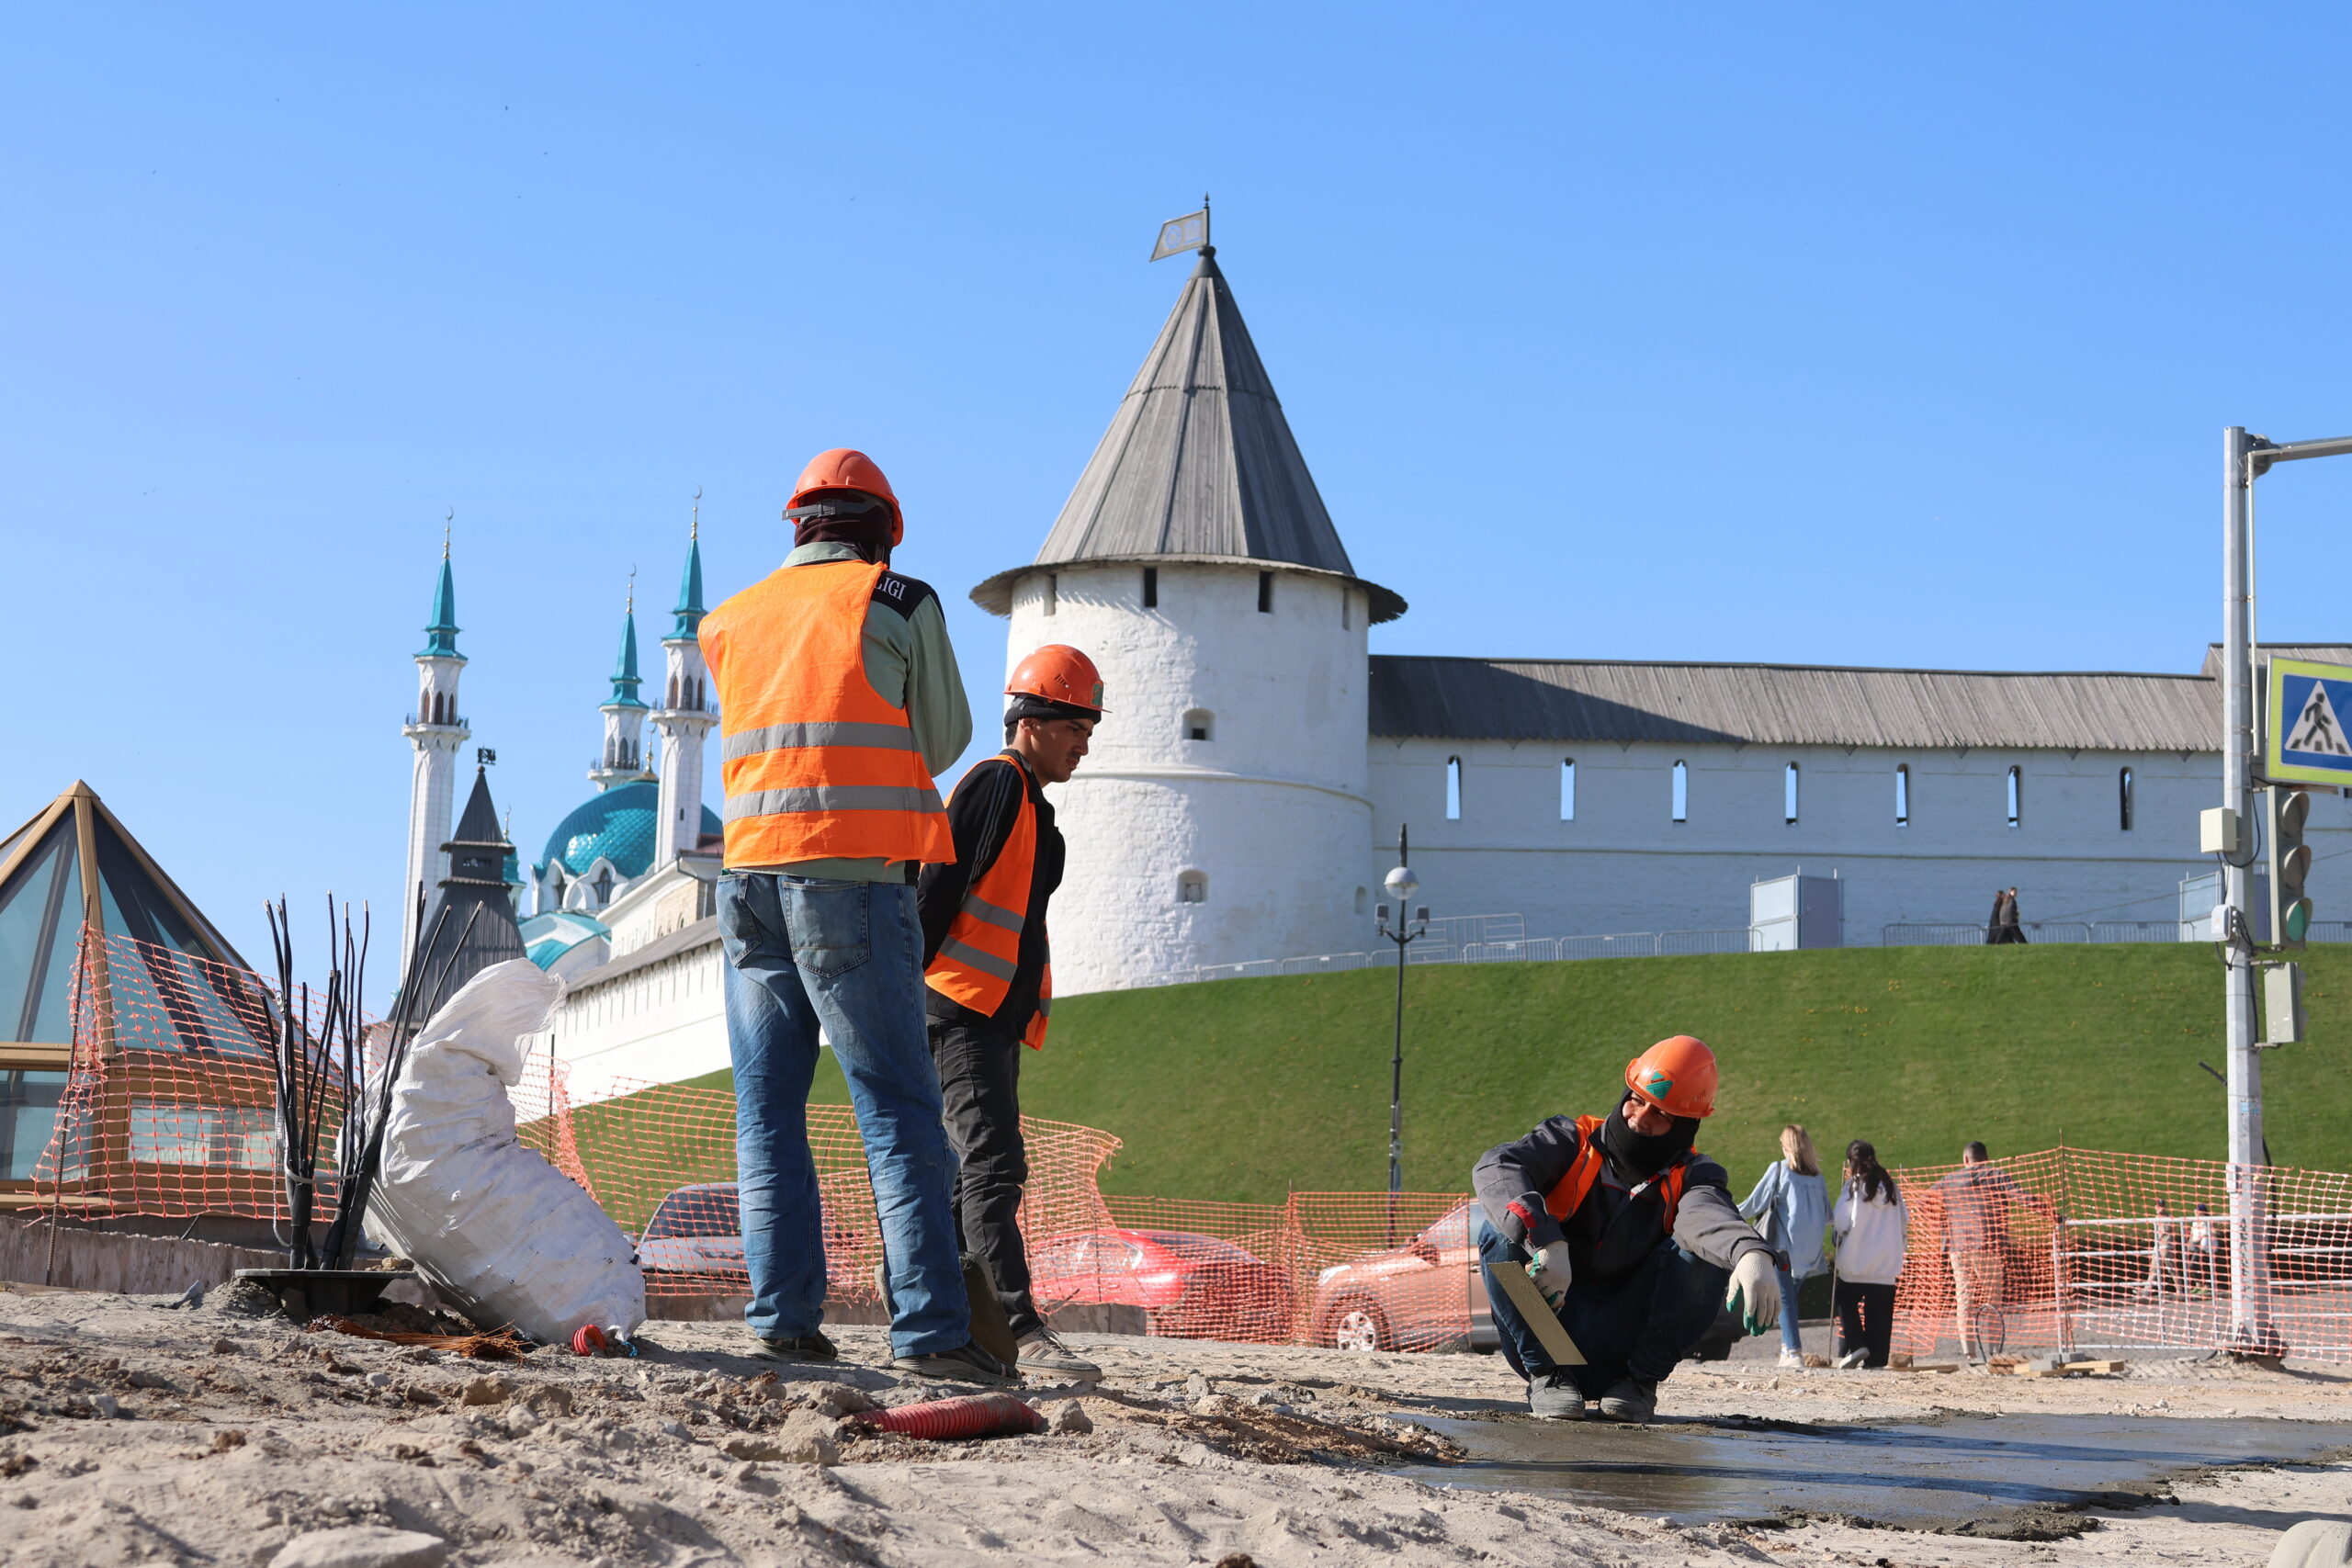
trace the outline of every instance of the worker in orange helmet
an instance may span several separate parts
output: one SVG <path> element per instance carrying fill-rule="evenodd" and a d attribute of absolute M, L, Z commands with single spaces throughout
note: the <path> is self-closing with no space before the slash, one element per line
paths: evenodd
<path fill-rule="evenodd" d="M 1530 1410 L 1540 1418 L 1580 1419 L 1593 1398 L 1606 1419 L 1645 1423 L 1656 1414 L 1657 1386 L 1715 1322 L 1719 1305 L 1738 1313 L 1750 1335 L 1777 1325 L 1780 1308 L 1775 1257 L 1736 1209 L 1724 1168 L 1693 1149 L 1698 1125 L 1714 1108 L 1718 1067 L 1712 1049 L 1692 1036 L 1679 1035 L 1659 1042 L 1627 1064 L 1621 1103 L 1606 1116 L 1552 1117 L 1524 1137 L 1489 1150 L 1476 1166 L 1473 1182 L 1485 1216 L 1479 1247 L 1489 1303 L 1506 1357 L 1528 1382 Z M 1505 1269 L 1529 1275 L 1585 1359 L 1584 1366 L 1558 1366 L 1496 1278 Z"/>
<path fill-rule="evenodd" d="M 1080 649 L 1058 645 L 1041 648 L 1019 661 L 1008 682 L 1004 750 L 967 770 L 946 805 L 956 853 L 953 862 L 925 866 L 917 891 L 924 938 L 930 1041 L 943 1094 L 948 1137 L 961 1166 L 954 1191 L 957 1228 L 975 1294 L 984 1282 L 1001 1310 L 1021 1371 L 1066 1381 L 1100 1379 L 1101 1370 L 1058 1339 L 1035 1308 L 1017 1215 L 1028 1170 L 1017 1093 L 1021 1052 L 1045 1043 L 1052 990 L 1046 907 L 1063 874 L 1065 847 L 1043 786 L 1068 783 L 1086 753 L 1103 704 L 1103 683 L 1093 661 Z"/>
<path fill-rule="evenodd" d="M 724 872 L 717 894 L 717 922 L 725 945 L 724 999 L 736 1097 L 739 1184 L 750 1297 L 744 1314 L 766 1359 L 825 1363 L 838 1352 L 820 1326 L 827 1287 L 822 1205 L 804 1115 L 821 1039 L 829 1042 L 854 1107 L 883 1235 L 893 1365 L 901 1372 L 967 1383 L 1013 1384 L 1018 1372 L 976 1344 L 950 1214 L 953 1164 L 925 1030 L 916 869 L 956 853 L 934 779 L 968 744 L 972 721 L 939 602 L 927 584 L 889 569 L 905 530 L 899 501 L 877 463 L 862 452 L 841 447 L 820 454 L 800 475 L 783 516 L 795 525 L 794 547 L 778 569 L 710 612 L 697 633 L 719 699 L 725 817 Z"/>

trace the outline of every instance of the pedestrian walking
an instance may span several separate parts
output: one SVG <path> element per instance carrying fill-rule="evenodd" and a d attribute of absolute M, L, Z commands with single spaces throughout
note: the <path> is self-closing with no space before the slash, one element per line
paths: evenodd
<path fill-rule="evenodd" d="M 1484 1218 L 1478 1244 L 1487 1296 L 1506 1359 L 1527 1381 L 1530 1410 L 1542 1419 L 1582 1419 L 1592 1397 L 1603 1419 L 1644 1423 L 1656 1412 L 1657 1385 L 1713 1325 L 1720 1307 L 1738 1313 L 1751 1335 L 1772 1325 L 1780 1308 L 1770 1249 L 1733 1206 L 1724 1168 L 1693 1149 L 1700 1122 L 1713 1111 L 1718 1072 L 1714 1053 L 1695 1037 L 1677 1036 L 1657 1043 L 1627 1065 L 1620 1102 L 1607 1116 L 1552 1117 L 1521 1139 L 1491 1149 L 1477 1162 L 1472 1180 Z M 1584 1359 L 1583 1366 L 1558 1366 L 1499 1277 L 1507 1269 L 1533 1283 Z"/>
<path fill-rule="evenodd" d="M 2219 1293 L 2221 1273 L 2221 1248 L 2219 1234 L 2209 1204 L 2201 1201 L 2195 1204 L 2188 1229 L 2189 1265 L 2192 1270 L 2192 1282 L 2209 1294 Z"/>
<path fill-rule="evenodd" d="M 1994 940 L 2000 943 L 2026 943 L 2028 940 L 2022 927 L 2017 889 L 2013 886 L 2002 891 L 1996 900 L 1996 914 L 1997 932 Z"/>
<path fill-rule="evenodd" d="M 2008 890 L 1996 888 L 1992 911 L 1985 927 L 1985 945 L 1998 944 L 2006 941 L 2003 932 L 2009 922 L 2007 918 L 2010 906 Z"/>
<path fill-rule="evenodd" d="M 1781 1159 L 1771 1164 L 1739 1208 L 1741 1214 L 1756 1224 L 1767 1246 L 1786 1262 L 1776 1269 L 1781 1303 L 1779 1320 L 1782 1345 L 1779 1365 L 1799 1371 L 1804 1366 L 1797 1303 L 1800 1282 L 1825 1270 L 1825 1239 L 1829 1219 L 1829 1204 L 1815 1147 L 1803 1125 L 1789 1124 L 1781 1133 Z"/>
<path fill-rule="evenodd" d="M 903 533 L 902 509 L 883 471 L 863 452 L 833 448 L 802 472 L 784 517 L 796 525 L 795 546 L 779 569 L 712 611 L 698 633 L 720 706 L 726 849 L 716 912 L 725 948 L 724 998 L 737 1100 L 739 1191 L 751 1297 L 744 1316 L 768 1359 L 828 1362 L 838 1353 L 820 1327 L 827 1277 L 820 1202 L 804 1113 L 822 1032 L 848 1084 L 883 1235 L 893 1365 L 911 1374 L 999 1385 L 1017 1382 L 1015 1371 L 974 1344 L 949 1202 L 954 1168 L 924 1021 L 923 940 L 914 898 L 916 868 L 955 857 L 948 818 L 933 781 L 967 745 L 972 724 L 944 617 L 932 588 L 888 568 Z"/>
<path fill-rule="evenodd" d="M 1963 1356 L 1987 1359 L 2005 1344 L 2010 1268 L 2009 1243 L 2012 1216 L 2022 1208 L 2054 1224 L 2059 1216 L 2048 1200 L 2025 1190 L 1991 1162 L 1985 1145 L 1973 1140 L 1963 1147 L 1961 1168 L 1937 1182 L 1932 1190 L 1942 1228 L 1947 1260 L 1954 1286 L 1956 1324 Z"/>
<path fill-rule="evenodd" d="M 960 1166 L 953 1193 L 956 1235 L 1002 1312 L 1022 1371 L 1069 1380 L 1099 1380 L 1101 1369 L 1072 1350 L 1048 1327 L 1033 1300 L 1023 1237 L 1016 1221 L 1028 1169 L 1020 1118 L 1018 1083 L 1023 1048 L 1042 1048 L 1047 1034 L 1052 987 L 1046 907 L 1063 874 L 1066 845 L 1042 786 L 1068 783 L 1084 756 L 1102 710 L 1103 682 L 1089 656 L 1058 644 L 1040 649 L 1019 662 L 1006 688 L 1005 750 L 967 771 L 947 803 L 956 858 L 924 867 L 916 893 L 924 941 L 930 1047 L 939 1076 L 949 1141 Z"/>
<path fill-rule="evenodd" d="M 1838 1249 L 1833 1303 L 1839 1327 L 1838 1367 L 1882 1369 L 1889 1364 L 1894 1301 L 1907 1246 L 1908 1213 L 1896 1182 L 1881 1164 L 1871 1143 L 1858 1138 L 1848 1145 L 1839 1192 L 1833 1210 L 1832 1227 Z"/>

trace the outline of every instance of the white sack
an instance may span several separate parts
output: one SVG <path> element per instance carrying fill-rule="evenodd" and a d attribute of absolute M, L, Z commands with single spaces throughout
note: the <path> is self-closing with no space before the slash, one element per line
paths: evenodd
<path fill-rule="evenodd" d="M 536 1339 L 561 1345 L 590 1323 L 616 1338 L 631 1336 L 646 1316 L 644 1282 L 628 1238 L 586 1191 L 519 1141 L 508 1087 L 520 1082 L 525 1066 L 521 1037 L 542 1031 L 564 992 L 564 985 L 525 958 L 484 968 L 431 1018 L 418 1035 L 393 1090 L 380 1170 L 365 1215 L 368 1234 L 412 1260 L 435 1287 L 486 1328 L 510 1325 Z"/>

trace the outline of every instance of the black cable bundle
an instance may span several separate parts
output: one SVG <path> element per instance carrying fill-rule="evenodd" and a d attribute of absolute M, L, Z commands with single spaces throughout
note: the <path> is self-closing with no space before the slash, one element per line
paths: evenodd
<path fill-rule="evenodd" d="M 470 910 L 458 941 L 426 979 L 425 970 L 449 918 L 446 903 L 410 960 L 390 1019 L 379 1026 L 382 1057 L 371 1071 L 367 1057 L 368 1023 L 361 1005 L 371 926 L 366 905 L 356 931 L 346 904 L 337 939 L 333 896 L 329 897 L 330 951 L 335 954 L 318 1010 L 319 1033 L 311 1033 L 311 990 L 294 981 L 291 927 L 285 899 L 266 908 L 277 971 L 277 1026 L 271 1038 L 280 1161 L 291 1225 L 288 1265 L 294 1269 L 349 1269 L 356 1253 L 364 1213 L 380 1163 L 393 1091 L 415 1036 L 442 1003 L 458 953 L 463 952 L 481 908 Z M 339 1100 L 342 1114 L 335 1165 L 334 1213 L 322 1241 L 313 1247 L 311 1229 L 317 1204 L 320 1131 L 331 1100 Z"/>

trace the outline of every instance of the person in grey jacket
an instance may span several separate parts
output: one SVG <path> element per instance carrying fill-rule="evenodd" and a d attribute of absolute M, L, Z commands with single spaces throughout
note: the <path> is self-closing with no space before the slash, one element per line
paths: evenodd
<path fill-rule="evenodd" d="M 1804 1364 L 1796 1302 L 1800 1281 L 1826 1270 L 1824 1238 L 1829 1219 L 1829 1202 L 1815 1148 L 1803 1125 L 1788 1124 L 1781 1132 L 1781 1160 L 1771 1165 L 1738 1210 L 1745 1217 L 1756 1222 L 1768 1246 L 1787 1260 L 1779 1272 L 1782 1368 L 1801 1370 Z"/>
<path fill-rule="evenodd" d="M 1549 1419 L 1578 1419 L 1596 1397 L 1603 1418 L 1643 1423 L 1656 1414 L 1657 1386 L 1714 1323 L 1719 1303 L 1741 1313 L 1750 1334 L 1772 1325 L 1780 1310 L 1773 1254 L 1735 1208 L 1723 1168 L 1693 1149 L 1699 1122 L 1712 1112 L 1718 1074 L 1713 1052 L 1695 1038 L 1676 1035 L 1628 1063 L 1621 1102 L 1607 1116 L 1552 1117 L 1523 1137 L 1489 1150 L 1476 1164 L 1473 1184 L 1485 1218 L 1479 1245 L 1488 1299 L 1506 1358 L 1528 1383 L 1531 1413 Z M 1534 1282 L 1585 1359 L 1583 1367 L 1558 1367 L 1496 1279 L 1505 1269 L 1522 1269 Z"/>

